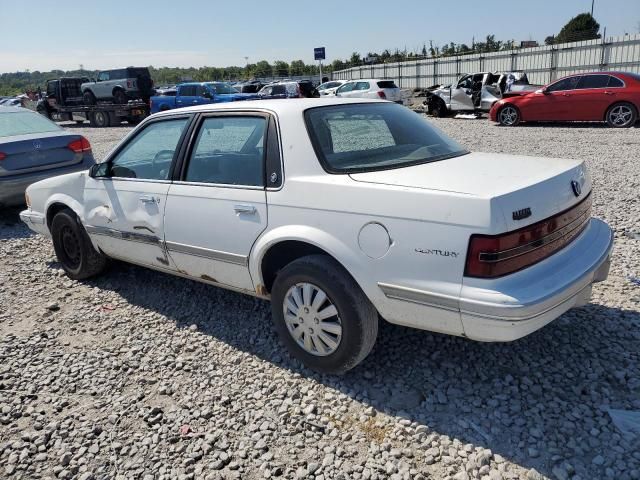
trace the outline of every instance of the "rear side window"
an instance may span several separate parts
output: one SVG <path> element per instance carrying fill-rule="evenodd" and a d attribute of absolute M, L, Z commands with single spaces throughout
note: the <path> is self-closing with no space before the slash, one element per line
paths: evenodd
<path fill-rule="evenodd" d="M 391 89 L 392 88 L 398 88 L 393 80 L 384 80 L 382 81 L 377 82 L 378 87 L 383 89 L 387 88 Z"/>
<path fill-rule="evenodd" d="M 578 83 L 582 77 L 578 76 L 574 76 L 576 77 L 571 77 L 565 78 L 555 83 L 548 87 L 547 91 L 551 92 L 560 91 L 572 90 L 576 88 Z"/>
<path fill-rule="evenodd" d="M 370 88 L 370 84 L 367 82 L 357 82 L 353 90 L 356 91 L 360 91 L 367 90 Z"/>
<path fill-rule="evenodd" d="M 608 87 L 619 88 L 624 87 L 624 83 L 619 78 L 611 76 L 609 76 Z"/>
<path fill-rule="evenodd" d="M 414 112 L 399 105 L 389 104 L 349 104 L 315 108 L 305 111 L 306 125 L 316 152 L 325 170 L 331 173 L 352 173 L 397 168 L 415 164 L 431 162 L 469 153 Z"/>
<path fill-rule="evenodd" d="M 186 172 L 185 181 L 203 183 L 254 186 L 263 186 L 264 145 L 267 120 L 263 117 L 239 116 L 205 118 L 202 124 Z"/>
<path fill-rule="evenodd" d="M 284 85 L 276 85 L 272 87 L 272 91 L 271 94 L 274 95 L 285 95 L 287 92 L 286 86 Z"/>
<path fill-rule="evenodd" d="M 182 86 L 178 88 L 181 96 L 196 96 L 196 86 Z"/>
<path fill-rule="evenodd" d="M 127 78 L 136 78 L 139 76 L 150 76 L 149 72 L 147 68 L 127 68 L 126 71 Z"/>
<path fill-rule="evenodd" d="M 62 130 L 59 126 L 39 114 L 27 111 L 23 112 L 18 112 L 0 113 L 0 137 L 5 137 L 37 133 L 53 132 Z"/>
<path fill-rule="evenodd" d="M 585 89 L 604 88 L 608 86 L 609 80 L 609 75 L 586 75 L 582 77 L 578 83 L 577 89 Z"/>

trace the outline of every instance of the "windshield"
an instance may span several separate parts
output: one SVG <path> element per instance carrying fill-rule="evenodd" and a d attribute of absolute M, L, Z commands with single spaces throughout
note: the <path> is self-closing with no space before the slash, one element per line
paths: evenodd
<path fill-rule="evenodd" d="M 230 84 L 224 83 L 207 83 L 207 85 L 215 92 L 213 93 L 222 94 L 231 94 L 238 93 L 238 91 L 233 88 Z"/>
<path fill-rule="evenodd" d="M 0 112 L 0 137 L 7 137 L 27 134 L 60 131 L 61 128 L 41 115 L 28 111 L 23 112 Z"/>
<path fill-rule="evenodd" d="M 465 149 L 444 134 L 419 115 L 404 107 L 396 104 L 378 103 L 380 104 L 358 104 L 336 105 L 310 109 L 305 112 L 305 121 L 316 152 L 325 170 L 331 173 L 352 173 L 397 168 L 415 164 L 431 162 L 462 155 L 468 153 Z"/>

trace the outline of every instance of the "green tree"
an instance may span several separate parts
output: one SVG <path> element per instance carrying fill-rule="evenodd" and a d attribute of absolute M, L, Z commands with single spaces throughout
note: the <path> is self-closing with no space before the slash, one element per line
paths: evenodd
<path fill-rule="evenodd" d="M 275 61 L 273 67 L 275 77 L 276 76 L 281 77 L 285 77 L 289 76 L 289 64 L 286 62 L 280 60 L 276 60 L 278 61 Z"/>
<path fill-rule="evenodd" d="M 257 62 L 255 70 L 255 76 L 257 77 L 261 77 L 272 76 L 273 72 L 272 73 L 272 68 L 268 61 L 262 60 L 258 62 Z"/>
<path fill-rule="evenodd" d="M 306 67 L 305 63 L 301 60 L 293 60 L 290 65 L 290 72 L 292 76 L 296 76 L 305 75 L 306 73 Z"/>
<path fill-rule="evenodd" d="M 561 30 L 555 38 L 555 43 L 575 42 L 602 38 L 599 32 L 600 25 L 590 13 L 582 13 L 571 19 Z"/>
<path fill-rule="evenodd" d="M 352 66 L 356 66 L 361 64 L 361 57 L 359 53 L 355 52 L 353 52 L 350 57 L 349 62 Z"/>

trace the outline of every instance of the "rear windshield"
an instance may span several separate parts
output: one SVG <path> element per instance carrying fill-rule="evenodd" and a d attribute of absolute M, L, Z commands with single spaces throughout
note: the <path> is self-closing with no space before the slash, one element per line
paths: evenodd
<path fill-rule="evenodd" d="M 400 105 L 388 103 L 378 104 L 357 104 L 335 105 L 310 109 L 305 112 L 305 121 L 316 152 L 325 170 L 331 173 L 352 173 L 390 169 L 447 159 L 468 153 L 465 149 L 441 132 L 418 114 Z"/>
<path fill-rule="evenodd" d="M 5 137 L 36 133 L 52 132 L 61 130 L 61 128 L 38 113 L 26 112 L 0 112 L 0 137 Z"/>
<path fill-rule="evenodd" d="M 393 80 L 385 80 L 377 82 L 378 87 L 381 88 L 398 88 Z"/>

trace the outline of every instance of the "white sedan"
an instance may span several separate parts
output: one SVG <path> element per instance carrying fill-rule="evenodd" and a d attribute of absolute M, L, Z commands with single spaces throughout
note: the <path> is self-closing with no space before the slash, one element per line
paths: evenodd
<path fill-rule="evenodd" d="M 381 318 L 392 323 L 486 341 L 511 341 L 539 329 L 569 309 L 589 302 L 592 284 L 607 278 L 613 237 L 607 223 L 591 217 L 591 180 L 582 161 L 468 152 L 414 112 L 388 101 L 325 99 L 250 101 L 192 107 L 153 115 L 137 127 L 101 163 L 82 173 L 74 173 L 38 182 L 27 189 L 28 208 L 20 216 L 34 231 L 51 236 L 57 257 L 69 277 L 80 280 L 102 273 L 110 257 L 271 300 L 275 329 L 292 354 L 317 371 L 342 373 L 360 363 L 373 348 Z"/>

